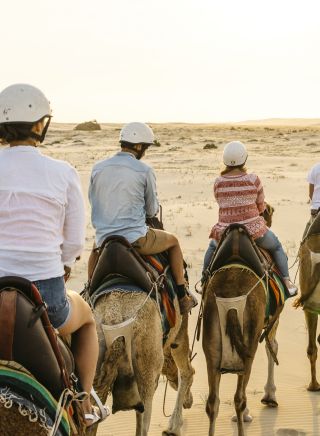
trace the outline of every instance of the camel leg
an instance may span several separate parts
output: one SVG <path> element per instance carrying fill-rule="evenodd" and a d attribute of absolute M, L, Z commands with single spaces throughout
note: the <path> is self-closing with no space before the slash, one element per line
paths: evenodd
<path fill-rule="evenodd" d="M 152 410 L 152 400 L 153 394 L 151 397 L 144 401 L 144 413 L 136 412 L 136 436 L 147 436 L 149 430 L 151 418 Z"/>
<path fill-rule="evenodd" d="M 179 370 L 179 384 L 175 406 L 169 422 L 168 428 L 163 432 L 163 436 L 180 436 L 181 434 L 180 430 L 183 423 L 182 414 L 182 408 L 184 404 L 187 407 L 191 407 L 192 403 L 192 396 L 187 399 L 187 395 L 191 396 L 190 388 L 192 384 L 193 380 L 194 369 L 192 368 L 189 356 L 188 322 L 188 316 L 184 315 L 180 329 L 174 344 L 171 345 L 171 350 L 172 356 Z"/>
<path fill-rule="evenodd" d="M 234 398 L 236 412 L 236 416 L 238 428 L 238 436 L 244 436 L 244 431 L 243 422 L 251 422 L 252 418 L 247 407 L 246 388 L 250 377 L 252 362 L 252 360 L 249 365 L 246 365 L 245 375 L 238 375 L 238 379 L 237 388 Z"/>
<path fill-rule="evenodd" d="M 219 389 L 221 376 L 220 372 L 215 370 L 212 368 L 208 369 L 208 374 L 209 394 L 206 405 L 206 412 L 209 419 L 209 431 L 208 436 L 214 436 L 216 420 L 218 415 L 220 402 L 219 393 Z"/>
<path fill-rule="evenodd" d="M 308 387 L 308 391 L 316 391 L 320 390 L 320 386 L 318 382 L 317 383 L 316 372 L 317 349 L 316 340 L 316 335 L 318 319 L 318 315 L 311 313 L 307 311 L 304 311 L 307 325 L 309 342 L 308 343 L 307 354 L 310 361 L 311 369 L 311 381 Z"/>
<path fill-rule="evenodd" d="M 268 373 L 267 382 L 264 388 L 265 394 L 261 401 L 265 405 L 269 407 L 278 407 L 278 402 L 277 404 L 276 398 L 275 391 L 276 393 L 276 388 L 274 380 L 274 360 L 267 345 L 265 346 L 268 359 Z M 278 344 L 276 339 L 276 335 L 278 324 L 278 320 L 274 325 L 269 334 L 269 341 L 274 354 L 277 356 L 278 350 Z"/>

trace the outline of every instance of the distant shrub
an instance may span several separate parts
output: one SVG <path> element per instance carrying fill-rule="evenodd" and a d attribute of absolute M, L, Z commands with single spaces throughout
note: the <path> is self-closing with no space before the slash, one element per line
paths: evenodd
<path fill-rule="evenodd" d="M 204 149 L 217 149 L 218 147 L 214 142 L 210 142 L 210 143 L 205 144 L 203 148 Z"/>
<path fill-rule="evenodd" d="M 161 144 L 158 140 L 154 140 L 154 141 L 153 145 L 159 147 L 161 146 Z"/>

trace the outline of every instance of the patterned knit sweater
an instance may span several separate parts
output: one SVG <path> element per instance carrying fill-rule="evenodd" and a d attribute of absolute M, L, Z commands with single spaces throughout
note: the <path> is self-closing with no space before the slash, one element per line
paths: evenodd
<path fill-rule="evenodd" d="M 215 181 L 213 189 L 216 200 L 219 206 L 219 221 L 212 229 L 209 237 L 213 239 L 219 240 L 223 232 L 230 223 L 240 223 L 245 225 L 250 235 L 255 239 L 263 236 L 268 230 L 263 217 L 259 215 L 265 210 L 264 194 L 261 182 L 258 176 L 254 174 L 248 174 L 244 173 L 239 175 L 225 175 L 218 177 Z"/>

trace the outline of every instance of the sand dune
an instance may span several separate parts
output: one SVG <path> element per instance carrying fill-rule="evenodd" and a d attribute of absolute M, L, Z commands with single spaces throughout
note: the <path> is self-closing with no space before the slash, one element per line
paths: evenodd
<path fill-rule="evenodd" d="M 224 144 L 232 139 L 241 140 L 248 145 L 249 155 L 247 167 L 258 174 L 263 182 L 267 199 L 276 209 L 273 228 L 287 250 L 290 265 L 294 261 L 308 214 L 306 172 L 319 159 L 320 145 L 319 119 L 311 122 L 277 126 L 273 123 L 272 127 L 255 123 L 251 125 L 186 125 L 180 124 L 152 125 L 162 146 L 151 148 L 145 160 L 156 169 L 159 197 L 163 207 L 165 227 L 178 235 L 189 267 L 191 287 L 199 279 L 203 255 L 207 245 L 210 227 L 216 222 L 217 208 L 212 195 L 212 181 L 221 167 L 221 153 Z M 280 322 L 278 334 L 280 366 L 276 368 L 276 380 L 279 409 L 267 409 L 260 403 L 267 372 L 267 360 L 263 345 L 259 347 L 248 388 L 248 404 L 255 421 L 246 425 L 247 435 L 277 436 L 320 435 L 319 394 L 307 392 L 306 386 L 309 381 L 309 365 L 306 353 L 307 339 L 303 313 L 293 309 L 288 301 Z M 119 125 L 102 125 L 103 131 L 89 133 L 73 131 L 71 124 L 53 125 L 43 151 L 51 156 L 67 160 L 78 168 L 86 195 L 91 167 L 98 160 L 113 154 L 118 148 Z M 205 412 L 205 401 L 208 390 L 205 359 L 199 342 L 195 344 L 197 355 L 193 362 L 196 372 L 193 388 L 194 402 L 192 409 L 184 412 L 184 436 L 200 436 L 208 434 L 208 422 Z M 226 374 L 222 379 L 220 391 L 221 401 L 216 436 L 236 435 L 236 425 L 229 420 L 234 412 L 233 405 L 236 377 Z M 131 412 L 115 414 L 101 425 L 98 434 L 102 436 L 132 436 L 135 432 L 135 414 Z M 70 287 L 80 291 L 86 279 L 86 263 L 93 240 L 93 233 L 90 223 L 90 211 L 87 207 L 87 236 L 84 256 L 74 269 Z M 168 419 L 162 415 L 162 402 L 165 383 L 161 381 L 155 396 L 150 436 L 160 435 Z M 172 410 L 176 394 L 169 388 L 166 404 L 167 414 Z M 190 326 L 190 336 L 193 335 L 197 313 L 195 309 Z M 214 142 L 216 149 L 202 150 L 207 142 Z"/>

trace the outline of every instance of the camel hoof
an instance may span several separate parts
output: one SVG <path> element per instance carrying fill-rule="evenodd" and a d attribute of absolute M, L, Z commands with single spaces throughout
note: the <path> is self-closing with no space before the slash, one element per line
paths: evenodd
<path fill-rule="evenodd" d="M 243 415 L 243 422 L 246 422 L 251 423 L 253 421 L 253 417 L 251 415 L 247 414 L 248 415 Z M 234 422 L 237 422 L 237 415 L 233 415 L 231 419 L 233 423 Z"/>
<path fill-rule="evenodd" d="M 273 408 L 279 407 L 278 406 L 278 404 L 276 400 L 265 398 L 264 397 L 261 401 L 261 403 L 268 407 Z"/>
<path fill-rule="evenodd" d="M 180 432 L 179 434 L 177 433 L 175 433 L 168 431 L 163 431 L 162 434 L 162 436 L 179 436 Z"/>
<path fill-rule="evenodd" d="M 188 396 L 185 399 L 183 404 L 183 408 L 186 409 L 190 409 L 192 407 L 193 403 L 193 396 L 191 392 L 190 392 Z"/>
<path fill-rule="evenodd" d="M 308 387 L 307 390 L 313 392 L 319 391 L 320 390 L 320 386 L 317 382 L 313 383 L 311 382 Z"/>

